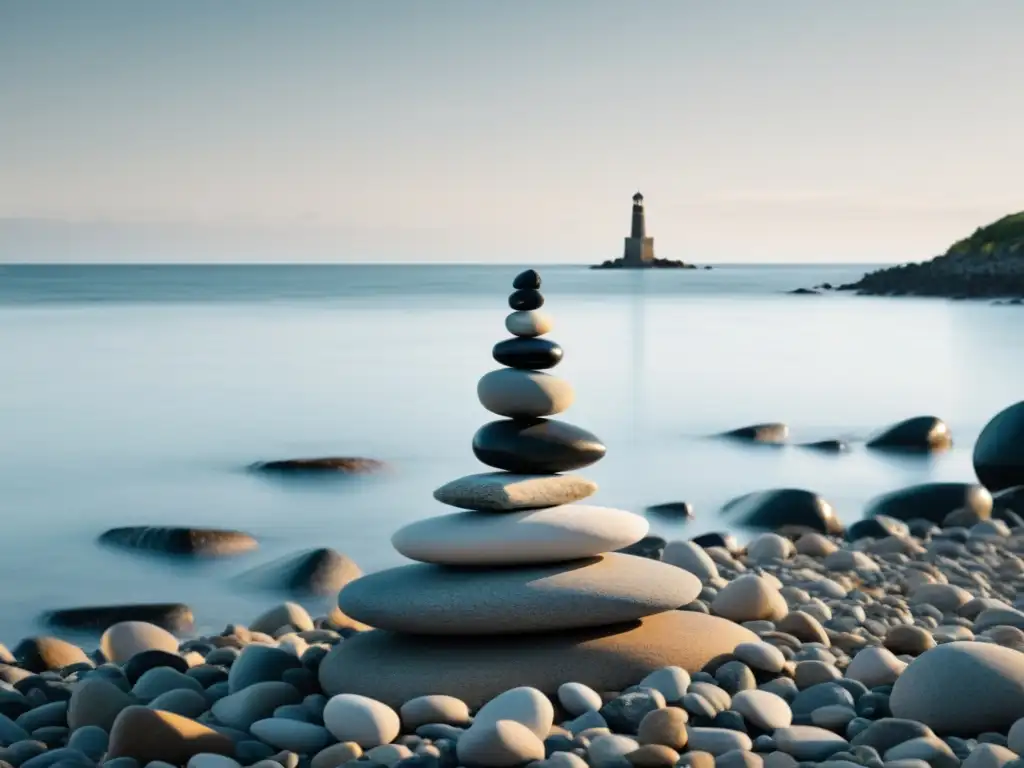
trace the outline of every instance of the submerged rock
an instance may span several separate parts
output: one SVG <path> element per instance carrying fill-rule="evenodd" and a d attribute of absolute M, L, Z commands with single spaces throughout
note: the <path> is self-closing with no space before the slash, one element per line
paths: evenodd
<path fill-rule="evenodd" d="M 987 519 L 991 516 L 993 501 L 991 494 L 983 487 L 978 484 L 950 482 L 937 482 L 910 486 L 882 495 L 869 502 L 866 515 L 872 517 L 883 515 L 903 521 L 922 519 L 940 525 L 950 513 L 962 509 L 974 511 L 980 519 Z"/>
<path fill-rule="evenodd" d="M 876 449 L 915 452 L 928 452 L 949 449 L 952 445 L 952 434 L 945 422 L 934 416 L 918 416 L 900 422 L 885 429 L 867 442 L 867 447 Z"/>
<path fill-rule="evenodd" d="M 184 556 L 220 556 L 240 554 L 257 548 L 258 544 L 254 537 L 241 531 L 222 529 L 182 527 L 133 526 L 109 529 L 99 537 L 100 543 L 124 548 Z"/>
<path fill-rule="evenodd" d="M 979 480 L 985 487 L 992 491 L 998 491 L 1016 486 L 1024 486 L 1024 400 L 1011 406 L 995 415 L 983 429 L 975 444 L 973 455 L 973 464 Z"/>
<path fill-rule="evenodd" d="M 615 551 L 621 554 L 627 554 L 654 560 L 661 560 L 665 549 L 667 545 L 667 541 L 662 537 L 654 535 L 647 535 L 639 541 Z"/>
<path fill-rule="evenodd" d="M 240 581 L 258 588 L 284 591 L 298 595 L 334 595 L 346 584 L 361 576 L 362 572 L 358 565 L 347 556 L 329 548 L 320 548 L 308 550 L 284 557 L 246 572 L 239 577 Z"/>
<path fill-rule="evenodd" d="M 722 433 L 721 437 L 732 439 L 765 444 L 778 445 L 785 443 L 789 433 L 789 429 L 787 425 L 780 423 L 772 423 L 768 422 L 741 427 Z"/>
<path fill-rule="evenodd" d="M 101 606 L 91 606 L 53 610 L 43 614 L 42 621 L 50 626 L 64 628 L 104 630 L 116 623 L 127 621 L 140 621 L 150 623 L 173 632 L 183 632 L 191 630 L 194 624 L 194 618 L 191 609 L 183 603 L 158 603 L 154 604 L 132 604 Z"/>
<path fill-rule="evenodd" d="M 786 534 L 811 532 L 838 534 L 842 532 L 842 526 L 830 504 L 815 493 L 805 490 L 788 488 L 756 492 L 736 498 L 726 504 L 722 511 L 737 518 L 738 523 L 746 527 Z"/>
<path fill-rule="evenodd" d="M 648 514 L 668 519 L 683 520 L 692 519 L 694 516 L 693 505 L 688 502 L 682 501 L 678 502 L 668 502 L 654 505 L 647 507 L 646 511 Z"/>
<path fill-rule="evenodd" d="M 799 444 L 800 447 L 825 453 L 841 453 L 849 450 L 849 445 L 844 441 L 836 439 L 825 439 L 822 440 Z"/>
<path fill-rule="evenodd" d="M 337 474 L 347 475 L 356 474 L 365 474 L 380 471 L 386 468 L 386 464 L 379 460 L 360 457 L 323 457 L 321 458 L 305 458 L 267 461 L 254 463 L 250 467 L 251 471 L 264 473 L 292 475 Z"/>

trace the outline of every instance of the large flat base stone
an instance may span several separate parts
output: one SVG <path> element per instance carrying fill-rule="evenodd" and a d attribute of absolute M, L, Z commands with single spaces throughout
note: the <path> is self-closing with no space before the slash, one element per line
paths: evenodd
<path fill-rule="evenodd" d="M 397 708 L 410 699 L 427 694 L 455 695 L 474 709 L 504 691 L 519 686 L 532 686 L 552 695 L 563 682 L 581 682 L 599 691 L 617 691 L 637 683 L 651 671 L 673 664 L 695 673 L 715 656 L 730 652 L 740 643 L 757 641 L 754 633 L 727 620 L 694 612 L 670 611 L 624 625 L 550 634 L 464 637 L 403 635 L 377 630 L 350 637 L 330 651 L 319 668 L 319 680 L 326 694 L 353 693 L 375 698 Z"/>

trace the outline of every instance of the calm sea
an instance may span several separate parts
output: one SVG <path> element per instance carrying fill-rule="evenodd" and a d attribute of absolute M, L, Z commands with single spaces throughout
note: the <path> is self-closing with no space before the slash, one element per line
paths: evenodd
<path fill-rule="evenodd" d="M 519 266 L 6 267 L 0 267 L 0 553 L 0 641 L 11 643 L 38 629 L 38 614 L 52 608 L 134 601 L 183 601 L 193 606 L 201 629 L 220 630 L 227 621 L 246 622 L 277 598 L 240 589 L 233 577 L 251 567 L 305 547 L 334 546 L 371 571 L 401 562 L 388 543 L 392 531 L 407 522 L 446 511 L 430 494 L 448 479 L 483 470 L 469 448 L 474 429 L 491 418 L 474 397 L 477 377 L 494 368 L 490 347 L 503 338 L 510 282 Z M 578 401 L 562 418 L 597 433 L 608 445 L 607 459 L 584 471 L 602 486 L 593 502 L 637 511 L 660 501 L 689 500 L 698 517 L 686 525 L 652 521 L 653 530 L 671 539 L 722 528 L 718 507 L 737 494 L 794 485 L 819 491 L 852 521 L 875 494 L 928 479 L 971 480 L 970 447 L 987 418 L 1024 395 L 1024 308 L 965 302 L 785 294 L 794 287 L 853 280 L 866 269 L 856 266 L 734 266 L 705 271 L 626 273 L 559 267 L 542 268 L 547 305 L 566 358 L 556 372 L 574 383 Z M 796 441 L 835 437 L 860 441 L 885 424 L 917 414 L 938 414 L 950 423 L 958 447 L 935 459 L 911 460 L 872 455 L 859 444 L 847 455 L 739 447 L 708 439 L 709 434 L 757 421 L 785 421 Z M 248 530 L 262 541 L 257 554 L 197 565 L 161 561 L 99 548 L 94 539 L 108 527 L 134 524 L 221 526 Z M 341 483 L 281 484 L 243 471 L 256 460 L 321 455 L 355 455 L 384 459 L 392 473 Z"/>

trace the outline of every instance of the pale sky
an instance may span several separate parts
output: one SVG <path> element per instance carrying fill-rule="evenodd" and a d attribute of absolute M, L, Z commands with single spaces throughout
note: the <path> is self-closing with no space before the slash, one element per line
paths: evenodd
<path fill-rule="evenodd" d="M 633 191 L 643 191 L 658 256 L 698 262 L 901 261 L 929 258 L 978 226 L 1024 207 L 1024 2 L 1020 0 L 412 0 L 0 0 L 0 261 L 273 260 L 594 262 L 621 255 Z"/>

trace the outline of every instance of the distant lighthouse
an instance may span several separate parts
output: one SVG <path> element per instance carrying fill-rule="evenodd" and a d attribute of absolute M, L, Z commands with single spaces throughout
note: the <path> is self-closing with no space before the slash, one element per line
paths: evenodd
<path fill-rule="evenodd" d="M 646 236 L 645 214 L 642 194 L 638 191 L 633 197 L 630 235 L 624 240 L 623 266 L 646 266 L 655 260 L 653 238 Z"/>

